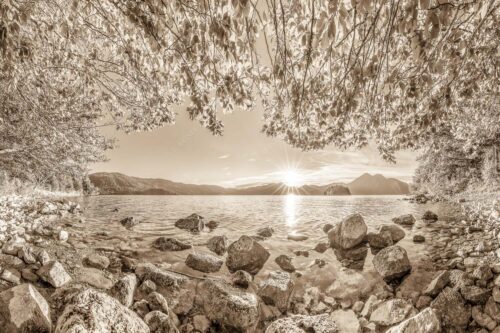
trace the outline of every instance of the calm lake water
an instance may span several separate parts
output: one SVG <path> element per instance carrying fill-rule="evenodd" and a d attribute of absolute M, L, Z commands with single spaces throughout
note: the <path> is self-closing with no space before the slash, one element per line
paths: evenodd
<path fill-rule="evenodd" d="M 85 223 L 75 227 L 72 232 L 85 239 L 86 244 L 95 247 L 110 247 L 135 251 L 145 260 L 170 264 L 175 269 L 193 274 L 199 274 L 184 265 L 184 260 L 190 251 L 174 252 L 163 252 L 153 249 L 151 243 L 160 236 L 169 236 L 192 243 L 194 247 L 193 251 L 208 251 L 205 246 L 208 239 L 215 235 L 226 235 L 231 243 L 244 234 L 253 236 L 259 228 L 269 226 L 275 229 L 274 236 L 261 242 L 272 254 L 260 275 L 279 267 L 274 263 L 274 258 L 281 254 L 287 254 L 293 257 L 293 261 L 299 272 L 306 274 L 311 273 L 311 269 L 316 270 L 314 262 L 317 258 L 325 260 L 328 264 L 321 272 L 340 269 L 341 266 L 331 249 L 322 254 L 312 250 L 318 243 L 327 241 L 327 236 L 321 228 L 327 223 L 336 224 L 348 215 L 357 212 L 363 216 L 370 231 L 375 231 L 382 224 L 392 224 L 391 218 L 404 214 L 414 214 L 418 222 L 411 228 L 405 228 L 406 236 L 399 244 L 406 249 L 412 262 L 425 260 L 428 244 L 416 244 L 412 242 L 413 235 L 418 234 L 426 235 L 430 229 L 419 219 L 425 211 L 430 209 L 437 213 L 442 221 L 452 218 L 454 213 L 447 207 L 440 204 L 416 204 L 403 200 L 404 196 L 305 196 L 290 195 L 286 196 L 98 196 L 81 198 L 79 202 L 84 208 Z M 175 220 L 196 213 L 204 217 L 206 222 L 213 220 L 220 222 L 219 227 L 212 231 L 206 230 L 196 235 L 174 227 Z M 133 216 L 142 222 L 132 230 L 126 230 L 118 221 L 126 216 Z M 289 234 L 300 234 L 308 236 L 307 240 L 298 242 L 286 239 Z M 364 272 L 373 272 L 372 253 L 365 259 Z M 297 257 L 292 253 L 297 250 L 310 250 L 310 257 Z M 222 274 L 228 270 L 223 266 Z M 112 211 L 118 207 L 117 213 Z"/>

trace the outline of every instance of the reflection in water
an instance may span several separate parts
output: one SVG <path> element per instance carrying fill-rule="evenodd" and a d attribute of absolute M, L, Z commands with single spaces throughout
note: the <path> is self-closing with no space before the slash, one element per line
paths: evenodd
<path fill-rule="evenodd" d="M 299 219 L 296 216 L 296 212 L 298 204 L 299 206 L 300 197 L 295 195 L 296 194 L 289 194 L 285 196 L 285 204 L 283 207 L 286 220 L 286 225 L 289 227 L 294 227 L 297 223 Z"/>

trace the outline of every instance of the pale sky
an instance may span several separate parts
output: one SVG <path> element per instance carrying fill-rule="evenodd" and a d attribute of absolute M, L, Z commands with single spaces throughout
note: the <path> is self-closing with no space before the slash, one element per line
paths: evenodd
<path fill-rule="evenodd" d="M 148 178 L 162 178 L 180 182 L 200 184 L 211 184 L 230 186 L 252 183 L 281 182 L 289 169 L 294 169 L 301 183 L 320 184 L 349 181 L 366 172 L 374 174 L 380 173 L 387 177 L 393 177 L 410 182 L 415 168 L 417 152 L 405 151 L 397 154 L 397 164 L 391 164 L 382 160 L 373 146 L 359 151 L 341 151 L 332 146 L 320 151 L 306 152 L 290 147 L 278 138 L 271 138 L 260 132 L 262 125 L 262 113 L 258 111 L 247 112 L 239 111 L 221 118 L 225 125 L 225 132 L 223 137 L 215 137 L 197 123 L 188 119 L 185 111 L 179 107 L 177 123 L 151 132 L 130 134 L 118 133 L 112 128 L 103 129 L 104 135 L 118 137 L 118 147 L 107 153 L 109 161 L 91 166 L 93 172 L 105 171 L 110 172 L 119 172 L 127 175 Z"/>

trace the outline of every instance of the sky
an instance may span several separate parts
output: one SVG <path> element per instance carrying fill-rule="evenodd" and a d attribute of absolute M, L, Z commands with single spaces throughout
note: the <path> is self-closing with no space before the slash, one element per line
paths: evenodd
<path fill-rule="evenodd" d="M 326 184 L 334 182 L 348 182 L 366 172 L 374 174 L 379 173 L 387 177 L 394 177 L 410 183 L 415 168 L 417 152 L 411 151 L 404 151 L 397 154 L 397 163 L 393 164 L 383 161 L 374 147 L 370 146 L 360 150 L 341 151 L 333 147 L 328 147 L 320 151 L 306 152 L 291 147 L 278 138 L 271 138 L 262 133 L 262 113 L 257 110 L 249 112 L 239 111 L 221 117 L 225 125 L 224 135 L 220 137 L 213 136 L 208 130 L 200 126 L 198 122 L 189 120 L 185 111 L 179 106 L 176 124 L 168 126 L 149 132 L 126 134 L 107 127 L 102 130 L 104 135 L 117 138 L 117 148 L 107 152 L 108 161 L 90 166 L 93 172 L 118 172 L 131 176 L 150 178 L 161 178 L 185 183 L 230 186 L 259 183 L 278 182 L 285 182 L 292 176 L 296 185 L 311 184 Z"/>

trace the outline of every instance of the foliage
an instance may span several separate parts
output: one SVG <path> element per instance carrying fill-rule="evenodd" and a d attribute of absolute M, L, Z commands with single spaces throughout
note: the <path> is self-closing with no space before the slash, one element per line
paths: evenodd
<path fill-rule="evenodd" d="M 346 0 L 235 0 L 229 1 L 207 0 L 83 0 L 39 0 L 33 1 L 11 0 L 0 4 L 0 95 L 4 102 L 0 108 L 0 137 L 5 154 L 0 155 L 0 165 L 10 165 L 10 170 L 36 171 L 37 179 L 48 173 L 52 164 L 56 173 L 66 172 L 68 165 L 82 165 L 102 158 L 102 151 L 111 145 L 99 135 L 96 126 L 108 121 L 127 131 L 151 129 L 176 122 L 173 107 L 188 100 L 187 113 L 215 134 L 223 134 L 219 113 L 253 109 L 259 101 L 264 109 L 264 133 L 282 138 L 292 145 L 305 149 L 318 149 L 332 143 L 341 148 L 363 146 L 374 139 L 384 159 L 393 160 L 395 150 L 424 147 L 444 130 L 450 138 L 479 151 L 482 143 L 498 132 L 499 42 L 498 1 L 492 0 Z"/>

